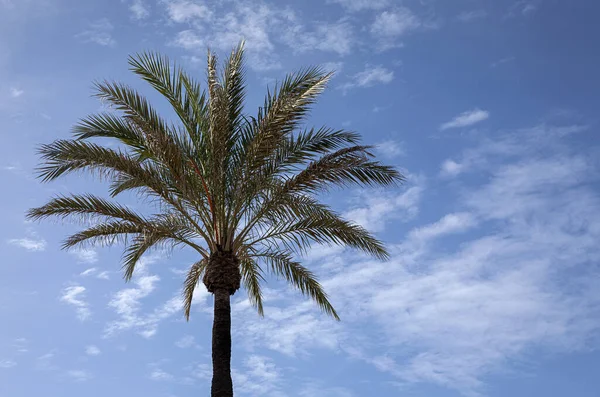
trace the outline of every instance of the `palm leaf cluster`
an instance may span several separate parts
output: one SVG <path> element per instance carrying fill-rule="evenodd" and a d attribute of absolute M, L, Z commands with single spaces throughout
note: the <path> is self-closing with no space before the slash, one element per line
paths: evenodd
<path fill-rule="evenodd" d="M 130 69 L 166 98 L 176 116 L 176 122 L 169 122 L 137 91 L 125 84 L 105 81 L 95 84 L 96 96 L 112 109 L 85 117 L 74 127 L 72 139 L 55 141 L 40 148 L 43 164 L 38 171 L 42 181 L 51 181 L 70 173 L 87 172 L 108 181 L 111 199 L 125 192 L 136 192 L 156 204 L 156 213 L 145 215 L 110 200 L 90 195 L 65 195 L 54 197 L 47 204 L 29 211 L 29 217 L 35 219 L 54 217 L 85 219 L 94 221 L 64 242 L 65 248 L 88 244 L 96 245 L 125 244 L 123 263 L 125 278 L 130 280 L 140 259 L 149 250 L 157 246 L 188 246 L 199 253 L 199 260 L 191 266 L 184 284 L 185 315 L 189 317 L 193 293 L 207 266 L 211 253 L 220 250 L 230 251 L 238 258 L 243 284 L 259 313 L 263 312 L 261 286 L 267 272 L 282 278 L 313 299 L 327 314 L 338 317 L 315 275 L 294 258 L 313 243 L 346 245 L 384 259 L 388 256 L 382 244 L 363 228 L 346 220 L 317 198 L 320 193 L 334 186 L 364 185 L 391 185 L 403 179 L 395 169 L 375 161 L 369 147 L 361 145 L 357 133 L 327 128 L 303 128 L 305 118 L 332 76 L 316 66 L 289 75 L 268 93 L 256 116 L 249 116 L 243 111 L 246 90 L 242 43 L 229 56 L 223 67 L 218 69 L 216 55 L 208 54 L 206 87 L 202 87 L 195 79 L 165 57 L 154 53 L 144 53 L 129 58 Z M 111 146 L 101 145 L 101 137 L 113 142 Z"/>

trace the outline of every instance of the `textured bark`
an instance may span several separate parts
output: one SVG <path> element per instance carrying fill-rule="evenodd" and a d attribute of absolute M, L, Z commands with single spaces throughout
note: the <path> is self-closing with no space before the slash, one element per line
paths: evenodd
<path fill-rule="evenodd" d="M 233 387 L 231 375 L 231 316 L 230 297 L 240 288 L 241 276 L 238 259 L 230 252 L 218 250 L 211 255 L 203 280 L 206 287 L 214 296 L 214 315 L 212 335 L 212 356 L 213 374 L 211 390 L 211 397 L 233 397 Z"/>
<path fill-rule="evenodd" d="M 241 276 L 238 259 L 230 252 L 219 250 L 211 254 L 208 265 L 203 278 L 203 282 L 209 292 L 213 293 L 220 289 L 227 290 L 231 296 L 240 288 Z"/>
<path fill-rule="evenodd" d="M 224 289 L 217 289 L 214 293 L 214 318 L 212 334 L 212 353 L 213 375 L 211 389 L 211 397 L 233 397 L 233 385 L 231 375 L 231 320 L 230 295 L 228 291 Z"/>

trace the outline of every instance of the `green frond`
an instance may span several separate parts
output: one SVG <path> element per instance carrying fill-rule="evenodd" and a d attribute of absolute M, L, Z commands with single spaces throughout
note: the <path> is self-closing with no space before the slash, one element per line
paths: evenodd
<path fill-rule="evenodd" d="M 403 181 L 404 177 L 394 168 L 369 160 L 373 155 L 368 152 L 369 146 L 353 146 L 337 150 L 333 153 L 327 154 L 318 160 L 312 162 L 303 170 L 286 181 L 286 190 L 292 192 L 314 192 L 320 189 L 324 189 L 331 185 L 336 185 L 344 187 L 353 184 L 357 184 L 365 186 L 373 186 L 377 185 L 386 186 L 393 185 Z"/>
<path fill-rule="evenodd" d="M 61 218 L 76 217 L 80 219 L 108 218 L 118 220 L 126 221 L 139 224 L 147 221 L 143 217 L 126 207 L 92 195 L 89 194 L 85 195 L 57 196 L 43 206 L 31 209 L 27 213 L 27 218 L 35 221 L 51 217 L 57 217 Z"/>
<path fill-rule="evenodd" d="M 62 248 L 67 249 L 83 244 L 109 246 L 119 242 L 127 242 L 127 236 L 141 233 L 143 229 L 139 224 L 120 220 L 102 223 L 76 233 L 68 237 L 63 243 Z"/>
<path fill-rule="evenodd" d="M 332 74 L 323 73 L 320 67 L 313 67 L 288 75 L 280 85 L 275 87 L 276 94 L 267 93 L 264 106 L 259 109 L 258 117 L 250 120 L 242 133 L 241 142 L 245 152 L 245 171 L 251 176 L 254 170 L 264 162 L 266 158 L 270 157 L 281 141 L 296 129 L 308 113 L 311 105 L 315 102 L 318 95 L 322 93 Z"/>
<path fill-rule="evenodd" d="M 166 98 L 179 118 L 193 142 L 198 152 L 202 152 L 202 135 L 207 131 L 209 123 L 206 96 L 202 91 L 199 84 L 165 56 L 151 52 L 146 52 L 129 57 L 129 63 L 132 71 L 138 75 Z"/>
<path fill-rule="evenodd" d="M 325 206 L 310 202 L 311 198 L 304 198 L 303 202 L 299 200 L 292 202 L 269 215 L 264 215 L 266 227 L 258 233 L 259 237 L 252 241 L 246 243 L 247 246 L 253 246 L 258 243 L 277 246 L 280 242 L 291 250 L 303 252 L 313 243 L 344 245 L 363 251 L 380 259 L 388 259 L 389 255 L 382 243 L 362 227 L 345 220 Z"/>
<path fill-rule="evenodd" d="M 228 115 L 229 123 L 229 129 L 235 132 L 243 119 L 243 111 L 245 96 L 245 70 L 243 62 L 244 60 L 244 48 L 245 44 L 243 39 L 231 53 L 224 69 L 222 79 L 227 98 Z"/>
<path fill-rule="evenodd" d="M 205 270 L 208 263 L 207 259 L 202 259 L 192 265 L 189 271 L 185 281 L 182 296 L 183 294 L 184 313 L 186 320 L 190 321 L 189 320 L 194 293 L 195 289 L 198 285 L 203 276 Z"/>
<path fill-rule="evenodd" d="M 155 186 L 163 184 L 156 172 L 151 166 L 146 165 L 122 152 L 101 146 L 97 144 L 80 140 L 57 140 L 52 143 L 41 145 L 38 151 L 44 161 L 44 166 L 38 167 L 37 173 L 43 182 L 52 181 L 65 174 L 80 171 L 88 171 L 104 178 L 110 178 L 118 174 L 126 174 L 151 183 Z"/>
<path fill-rule="evenodd" d="M 148 230 L 150 231 L 145 231 L 135 236 L 124 250 L 122 258 L 122 268 L 124 272 L 124 279 L 127 281 L 131 280 L 137 265 L 144 254 L 154 247 L 159 246 L 167 241 L 170 237 L 163 232 L 158 230 Z"/>
<path fill-rule="evenodd" d="M 339 321 L 340 319 L 337 313 L 332 305 L 329 301 L 328 297 L 314 274 L 299 263 L 293 260 L 290 254 L 282 251 L 263 251 L 251 254 L 252 257 L 263 261 L 269 266 L 269 270 L 275 275 L 282 277 L 295 287 L 299 289 L 301 293 L 313 299 L 324 312 Z"/>
<path fill-rule="evenodd" d="M 136 126 L 124 119 L 112 113 L 102 113 L 89 116 L 81 120 L 73 129 L 73 133 L 76 139 L 81 140 L 92 138 L 113 138 L 118 140 L 136 153 L 139 159 L 144 159 L 149 155 L 147 146 L 142 133 Z"/>
<path fill-rule="evenodd" d="M 264 277 L 262 274 L 262 270 L 259 265 L 249 257 L 242 257 L 240 261 L 240 268 L 243 284 L 247 292 L 249 300 L 252 306 L 256 308 L 258 313 L 261 317 L 264 316 L 264 311 L 262 298 L 263 298 L 261 287 L 261 282 L 265 281 Z"/>

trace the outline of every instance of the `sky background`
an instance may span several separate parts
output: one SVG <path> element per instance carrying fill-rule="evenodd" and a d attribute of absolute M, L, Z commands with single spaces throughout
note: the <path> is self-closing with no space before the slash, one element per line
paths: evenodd
<path fill-rule="evenodd" d="M 223 56 L 243 37 L 247 40 L 249 94 L 247 112 L 254 113 L 269 85 L 290 71 L 316 63 L 338 71 L 308 122 L 359 131 L 383 161 L 399 166 L 409 178 L 401 188 L 381 190 L 352 189 L 325 197 L 334 207 L 385 240 L 393 256 L 384 264 L 350 251 L 316 246 L 303 261 L 318 274 L 343 320 L 339 324 L 320 314 L 315 306 L 278 281 L 269 282 L 264 319 L 257 316 L 241 290 L 233 298 L 233 373 L 237 396 L 312 396 L 335 397 L 377 396 L 452 397 L 598 396 L 600 359 L 600 215 L 598 114 L 600 89 L 599 2 L 590 0 L 329 0 L 322 2 L 147 0 L 0 0 L 0 181 L 2 188 L 0 212 L 0 396 L 114 396 L 179 397 L 208 395 L 210 375 L 211 297 L 199 286 L 190 323 L 183 321 L 179 296 L 185 270 L 196 260 L 192 252 L 154 253 L 146 257 L 131 283 L 125 284 L 120 273 L 120 248 L 61 252 L 59 242 L 77 227 L 65 223 L 26 223 L 24 213 L 59 192 L 90 192 L 106 195 L 106 185 L 77 175 L 43 186 L 34 177 L 36 145 L 67 137 L 77 120 L 103 108 L 91 95 L 93 80 L 114 79 L 131 84 L 149 96 L 168 115 L 167 105 L 127 69 L 127 55 L 144 50 L 160 50 L 203 80 L 207 45 Z M 133 196 L 121 201 L 143 210 Z"/>

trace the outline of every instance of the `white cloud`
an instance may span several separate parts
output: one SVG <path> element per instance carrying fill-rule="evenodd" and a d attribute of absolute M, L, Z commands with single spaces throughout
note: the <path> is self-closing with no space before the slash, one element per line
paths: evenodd
<path fill-rule="evenodd" d="M 464 11 L 460 13 L 457 17 L 457 21 L 458 20 L 462 22 L 469 22 L 477 19 L 481 19 L 487 17 L 488 13 L 484 10 L 471 10 L 469 11 Z"/>
<path fill-rule="evenodd" d="M 150 14 L 150 13 L 144 1 L 145 0 L 133 0 L 131 5 L 130 8 L 131 13 L 132 11 L 133 17 L 134 19 L 139 20 L 146 19 Z"/>
<path fill-rule="evenodd" d="M 405 7 L 401 7 L 392 11 L 385 11 L 378 15 L 371 26 L 370 30 L 372 34 L 378 37 L 391 38 L 395 38 L 419 28 L 422 24 L 419 18 L 409 9 Z"/>
<path fill-rule="evenodd" d="M 179 32 L 174 39 L 173 44 L 177 46 L 185 49 L 191 51 L 200 51 L 205 50 L 208 44 L 201 38 L 198 35 L 194 30 L 185 30 Z"/>
<path fill-rule="evenodd" d="M 459 174 L 463 171 L 464 167 L 464 165 L 458 163 L 453 160 L 449 159 L 443 162 L 441 167 L 441 171 L 440 172 L 442 176 L 451 177 L 457 176 Z"/>
<path fill-rule="evenodd" d="M 102 18 L 90 24 L 87 29 L 77 34 L 75 37 L 84 42 L 89 42 L 97 44 L 103 46 L 113 46 L 117 43 L 112 37 L 112 32 L 114 28 L 111 22 L 107 18 Z"/>
<path fill-rule="evenodd" d="M 101 354 L 101 352 L 99 348 L 97 346 L 93 345 L 90 345 L 86 347 L 85 352 L 87 355 L 92 356 L 96 356 Z"/>
<path fill-rule="evenodd" d="M 454 177 L 460 174 L 468 172 L 473 169 L 484 167 L 501 158 L 513 158 L 524 155 L 533 145 L 546 150 L 552 147 L 559 138 L 585 132 L 589 127 L 584 125 L 550 126 L 543 124 L 531 128 L 527 128 L 504 134 L 502 139 L 494 139 L 484 138 L 482 143 L 478 146 L 464 151 L 459 161 L 448 159 L 443 162 L 441 168 L 440 175 L 444 177 Z"/>
<path fill-rule="evenodd" d="M 56 365 L 53 363 L 55 355 L 55 351 L 52 351 L 48 353 L 36 358 L 35 368 L 38 370 L 48 371 L 52 371 L 58 369 Z"/>
<path fill-rule="evenodd" d="M 496 61 L 492 62 L 490 66 L 493 68 L 495 68 L 504 64 L 511 62 L 515 60 L 515 56 L 511 56 L 509 57 L 502 58 Z"/>
<path fill-rule="evenodd" d="M 68 370 L 66 373 L 67 376 L 73 380 L 77 382 L 84 382 L 89 380 L 93 378 L 93 376 L 88 371 L 82 370 Z"/>
<path fill-rule="evenodd" d="M 595 287 L 597 276 L 588 264 L 600 261 L 600 252 L 596 243 L 600 234 L 600 210 L 600 198 L 588 184 L 593 180 L 593 163 L 581 155 L 565 152 L 557 142 L 559 134 L 541 133 L 536 127 L 517 134 L 522 150 L 489 158 L 490 163 L 472 163 L 482 172 L 490 175 L 485 185 L 468 185 L 460 199 L 466 211 L 442 216 L 439 221 L 413 229 L 404 243 L 395 248 L 391 263 L 359 263 L 322 282 L 329 293 L 352 308 L 352 312 L 364 313 L 379 322 L 386 334 L 380 354 L 371 351 L 361 358 L 378 368 L 406 382 L 431 382 L 459 390 L 465 395 L 475 395 L 483 386 L 482 379 L 492 371 L 505 369 L 511 359 L 524 356 L 534 346 L 561 352 L 585 348 L 587 341 L 600 330 L 599 314 L 600 295 Z M 439 251 L 423 243 L 438 237 L 469 230 L 460 242 Z M 380 286 L 370 299 L 365 296 L 373 284 Z M 496 140 L 512 143 L 515 136 L 509 134 Z M 415 347 L 412 356 L 406 357 L 406 345 Z M 487 223 L 490 227 L 474 230 L 478 223 Z M 563 133 L 577 128 L 562 128 Z M 486 147 L 477 149 L 489 153 Z"/>
<path fill-rule="evenodd" d="M 4 360 L 0 360 L 0 369 L 7 369 L 15 367 L 17 364 L 15 361 L 6 359 L 2 359 Z"/>
<path fill-rule="evenodd" d="M 270 36 L 271 31 L 281 26 L 281 20 L 286 15 L 279 10 L 272 8 L 265 4 L 237 3 L 233 9 L 226 13 L 218 14 L 210 10 L 206 10 L 195 7 L 192 3 L 186 2 L 180 7 L 192 7 L 192 14 L 173 12 L 170 4 L 181 4 L 177 2 L 167 2 L 167 8 L 174 23 L 189 23 L 193 24 L 193 29 L 187 29 L 179 33 L 173 42 L 174 45 L 180 46 L 192 52 L 193 55 L 200 55 L 204 56 L 207 46 L 222 51 L 229 51 L 242 39 L 246 39 L 246 51 L 250 67 L 256 70 L 270 70 L 279 68 L 280 64 L 276 57 L 275 48 Z M 207 18 L 212 29 L 204 30 L 203 24 Z"/>
<path fill-rule="evenodd" d="M 18 338 L 14 340 L 13 346 L 19 354 L 20 353 L 25 353 L 29 351 L 28 344 L 28 340 L 25 338 Z"/>
<path fill-rule="evenodd" d="M 80 276 L 85 277 L 90 276 L 97 272 L 97 268 L 90 268 L 88 269 L 87 269 L 81 273 L 80 272 Z"/>
<path fill-rule="evenodd" d="M 306 24 L 290 7 L 279 7 L 263 2 L 238 2 L 226 11 L 223 8 L 190 1 L 163 1 L 172 24 L 185 24 L 185 29 L 179 32 L 171 42 L 173 45 L 181 47 L 191 52 L 187 59 L 203 59 L 208 46 L 216 50 L 229 52 L 241 39 L 246 39 L 246 52 L 249 66 L 254 70 L 265 71 L 281 68 L 279 52 L 276 45 L 283 44 L 296 52 L 323 51 L 343 55 L 349 54 L 357 44 L 352 25 L 348 20 L 344 19 L 334 22 L 316 21 Z"/>
<path fill-rule="evenodd" d="M 75 256 L 78 263 L 92 264 L 98 262 L 98 254 L 95 249 L 85 248 L 76 248 L 78 249 L 73 249 L 68 252 Z"/>
<path fill-rule="evenodd" d="M 156 334 L 159 323 L 177 313 L 182 313 L 183 303 L 179 293 L 147 314 L 140 314 L 142 300 L 149 296 L 155 289 L 160 278 L 149 273 L 147 267 L 158 260 L 159 256 L 154 255 L 145 258 L 139 263 L 132 280 L 136 287 L 123 289 L 114 294 L 108 305 L 118 314 L 118 319 L 110 322 L 106 325 L 104 333 L 107 338 L 119 332 L 135 329 L 143 338 L 151 338 Z M 193 302 L 194 306 L 203 303 L 209 294 L 201 284 L 195 291 Z"/>
<path fill-rule="evenodd" d="M 423 190 L 423 186 L 418 184 L 408 188 L 401 194 L 374 194 L 371 192 L 360 198 L 361 205 L 352 207 L 344 213 L 344 217 L 364 227 L 370 231 L 375 232 L 383 231 L 387 223 L 397 220 L 408 220 L 414 218 L 418 212 L 418 205 L 420 201 Z"/>
<path fill-rule="evenodd" d="M 10 89 L 10 93 L 11 97 L 16 98 L 20 97 L 21 96 L 25 93 L 25 91 L 16 87 L 11 87 Z"/>
<path fill-rule="evenodd" d="M 174 343 L 177 347 L 182 349 L 195 348 L 199 347 L 197 343 L 196 342 L 194 337 L 190 335 L 188 335 L 181 338 Z"/>
<path fill-rule="evenodd" d="M 441 125 L 439 130 L 445 130 L 455 128 L 459 128 L 471 126 L 480 122 L 484 121 L 488 119 L 490 115 L 488 111 L 482 110 L 477 108 L 472 110 L 462 113 L 458 115 L 452 120 Z"/>
<path fill-rule="evenodd" d="M 235 384 L 238 389 L 251 396 L 258 396 L 271 395 L 278 392 L 281 381 L 280 374 L 272 360 L 268 357 L 254 354 L 249 356 L 244 362 L 244 370 L 233 369 L 232 373 L 232 377 Z"/>
<path fill-rule="evenodd" d="M 336 3 L 353 12 L 365 10 L 376 10 L 381 9 L 387 6 L 390 2 L 390 0 L 326 0 L 331 3 Z"/>
<path fill-rule="evenodd" d="M 110 278 L 109 274 L 111 273 L 107 271 L 104 271 L 97 274 L 96 278 L 105 280 L 109 280 Z"/>
<path fill-rule="evenodd" d="M 385 157 L 390 158 L 394 158 L 405 154 L 404 148 L 401 142 L 393 141 L 394 140 L 389 140 L 380 143 L 376 145 L 376 150 L 380 153 Z"/>
<path fill-rule="evenodd" d="M 365 70 L 354 75 L 351 79 L 351 81 L 344 84 L 339 87 L 343 90 L 359 87 L 370 87 L 376 84 L 389 84 L 394 78 L 394 72 L 384 67 L 380 66 L 366 65 Z"/>
<path fill-rule="evenodd" d="M 321 67 L 327 72 L 335 72 L 335 73 L 334 77 L 338 75 L 343 69 L 343 62 L 326 62 L 321 64 Z"/>
<path fill-rule="evenodd" d="M 213 16 L 213 12 L 205 5 L 199 2 L 196 2 L 183 0 L 181 1 L 165 1 L 164 3 L 166 6 L 169 18 L 174 22 L 177 23 L 189 22 L 197 19 L 204 20 L 208 20 Z"/>
<path fill-rule="evenodd" d="M 45 251 L 47 244 L 44 239 L 23 238 L 19 239 L 11 239 L 7 241 L 9 244 L 21 247 L 29 251 L 36 252 Z"/>
<path fill-rule="evenodd" d="M 156 381 L 168 381 L 173 379 L 174 378 L 172 374 L 166 372 L 161 369 L 158 368 L 153 370 L 150 374 L 150 379 Z"/>
<path fill-rule="evenodd" d="M 476 224 L 476 220 L 472 214 L 464 212 L 465 213 L 454 213 L 448 214 L 435 223 L 412 230 L 409 235 L 409 238 L 421 241 L 427 241 L 446 234 L 467 230 Z"/>
<path fill-rule="evenodd" d="M 283 37 L 284 41 L 293 51 L 300 52 L 304 52 L 317 50 L 329 52 L 334 52 L 341 56 L 350 54 L 356 43 L 352 26 L 349 22 L 343 20 L 335 23 L 328 23 L 320 22 L 315 24 L 316 28 L 313 30 L 307 30 L 301 23 L 291 23 L 285 32 Z"/>
<path fill-rule="evenodd" d="M 356 394 L 350 390 L 346 388 L 340 387 L 329 387 L 325 386 L 321 380 L 315 380 L 301 387 L 298 395 L 301 397 L 311 397 L 315 396 L 324 397 L 356 397 Z"/>
<path fill-rule="evenodd" d="M 86 320 L 90 317 L 91 313 L 89 308 L 89 304 L 83 299 L 85 294 L 86 288 L 78 285 L 65 288 L 59 300 L 75 307 L 77 314 L 78 318 L 82 321 Z"/>
<path fill-rule="evenodd" d="M 508 17 L 523 16 L 528 16 L 533 14 L 541 7 L 542 0 L 516 0 L 509 9 L 508 13 Z"/>

